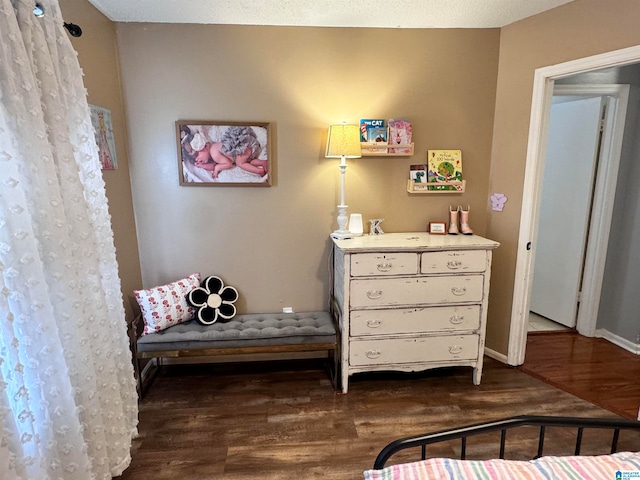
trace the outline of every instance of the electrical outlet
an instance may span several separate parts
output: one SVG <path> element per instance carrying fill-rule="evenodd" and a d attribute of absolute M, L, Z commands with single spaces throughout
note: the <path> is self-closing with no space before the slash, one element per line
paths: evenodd
<path fill-rule="evenodd" d="M 283 313 L 294 313 L 294 312 L 292 307 L 283 307 Z"/>

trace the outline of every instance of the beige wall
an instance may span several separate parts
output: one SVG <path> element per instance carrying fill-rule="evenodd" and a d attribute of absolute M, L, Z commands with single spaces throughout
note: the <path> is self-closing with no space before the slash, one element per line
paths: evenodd
<path fill-rule="evenodd" d="M 501 30 L 500 55 L 489 191 L 504 193 L 509 199 L 503 213 L 488 211 L 487 236 L 502 243 L 495 255 L 490 298 L 487 346 L 502 353 L 507 351 L 522 196 L 534 71 L 538 68 L 640 44 L 640 30 L 636 24 L 640 14 L 640 2 L 633 0 L 577 0 L 563 6 L 506 27 Z M 563 212 L 559 205 L 559 215 L 567 215 L 571 212 Z"/>
<path fill-rule="evenodd" d="M 365 220 L 382 217 L 385 232 L 424 231 L 428 221 L 446 221 L 449 203 L 471 205 L 471 226 L 481 235 L 485 227 L 498 54 L 499 30 L 414 30 L 270 27 L 161 24 L 118 24 L 118 38 L 128 126 L 133 194 L 144 285 L 150 287 L 196 271 L 204 275 L 217 274 L 240 291 L 239 312 L 281 311 L 282 306 L 291 306 L 297 311 L 328 308 L 330 233 L 335 229 L 336 206 L 339 202 L 339 171 L 336 160 L 323 158 L 328 124 L 341 121 L 358 122 L 360 118 L 408 118 L 413 122 L 416 151 L 414 158 L 361 158 L 348 163 L 346 200 L 350 212 L 361 212 Z M 272 122 L 278 177 L 271 188 L 179 187 L 174 122 L 179 119 Z M 461 148 L 468 191 L 462 195 L 411 195 L 405 190 L 410 163 L 426 163 L 426 150 L 432 148 Z"/>
<path fill-rule="evenodd" d="M 105 17 L 86 0 L 60 0 L 60 7 L 65 21 L 79 25 L 83 31 L 83 35 L 77 38 L 69 36 L 78 54 L 79 61 L 84 73 L 84 82 L 88 92 L 88 102 L 109 109 L 112 116 L 118 166 L 117 170 L 103 171 L 112 222 L 117 258 L 124 297 L 124 303 L 127 319 L 131 320 L 134 310 L 130 296 L 132 290 L 140 288 L 142 284 L 134 218 L 125 131 L 125 122 L 117 54 L 115 24 Z"/>
<path fill-rule="evenodd" d="M 347 173 L 347 200 L 350 212 L 362 212 L 365 219 L 383 217 L 385 231 L 422 230 L 430 220 L 445 220 L 448 203 L 471 204 L 473 229 L 503 244 L 494 254 L 487 346 L 505 354 L 507 348 L 534 69 L 640 43 L 635 19 L 640 18 L 640 4 L 635 0 L 579 0 L 498 30 L 402 30 L 121 24 L 117 26 L 130 139 L 131 171 L 139 238 L 134 224 L 114 26 L 85 0 L 59 0 L 66 20 L 82 25 L 85 35 L 72 41 L 79 54 L 91 103 L 109 108 L 113 115 L 119 170 L 104 172 L 126 305 L 130 315 L 130 292 L 141 285 L 141 267 L 145 286 L 162 283 L 193 271 L 220 275 L 241 290 L 240 311 L 277 311 L 285 304 L 299 310 L 325 308 L 329 282 L 327 235 L 334 229 L 340 182 L 336 162 L 322 158 L 327 125 L 337 121 L 355 122 L 362 117 L 407 117 L 413 121 L 416 150 L 414 158 L 368 158 L 351 161 Z M 189 119 L 272 121 L 278 177 L 271 188 L 195 188 L 178 186 L 174 120 Z M 462 148 L 468 192 L 462 196 L 410 195 L 403 189 L 409 164 L 423 162 L 428 148 Z M 505 192 L 510 199 L 503 213 L 486 211 L 488 193 Z"/>

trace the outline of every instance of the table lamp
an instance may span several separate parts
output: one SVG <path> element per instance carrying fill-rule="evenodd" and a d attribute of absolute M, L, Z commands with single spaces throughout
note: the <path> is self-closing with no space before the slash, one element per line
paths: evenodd
<path fill-rule="evenodd" d="M 358 125 L 342 124 L 338 124 L 329 126 L 326 154 L 326 158 L 340 158 L 341 160 L 339 167 L 341 171 L 340 196 L 340 203 L 338 206 L 338 217 L 337 215 L 338 229 L 331 234 L 332 238 L 341 239 L 351 238 L 354 235 L 346 229 L 347 219 L 347 206 L 345 203 L 345 176 L 347 164 L 346 158 L 361 158 L 360 131 Z"/>

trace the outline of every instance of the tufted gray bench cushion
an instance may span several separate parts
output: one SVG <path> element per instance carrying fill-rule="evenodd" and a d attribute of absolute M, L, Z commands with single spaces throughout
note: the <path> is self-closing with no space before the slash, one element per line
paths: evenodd
<path fill-rule="evenodd" d="M 330 312 L 320 311 L 321 312 L 254 314 L 238 315 L 228 322 L 217 322 L 208 326 L 204 326 L 195 321 L 179 324 L 160 332 L 142 336 L 137 341 L 137 349 L 139 353 L 148 353 L 157 351 L 200 350 L 223 348 L 266 347 L 270 346 L 328 344 L 336 344 L 336 333 Z"/>
<path fill-rule="evenodd" d="M 194 320 L 173 326 L 163 331 L 139 337 L 141 317 L 137 317 L 131 325 L 130 332 L 135 360 L 135 368 L 139 392 L 142 397 L 144 391 L 142 378 L 141 361 L 152 358 L 158 359 L 156 365 L 161 366 L 159 359 L 166 358 L 215 356 L 257 354 L 275 354 L 320 351 L 327 351 L 327 359 L 333 359 L 333 365 L 329 364 L 332 382 L 335 389 L 338 381 L 338 357 L 336 352 L 339 348 L 336 331 L 331 314 L 326 311 L 301 313 L 253 314 L 238 315 L 227 322 L 217 322 L 208 326 L 203 326 Z"/>

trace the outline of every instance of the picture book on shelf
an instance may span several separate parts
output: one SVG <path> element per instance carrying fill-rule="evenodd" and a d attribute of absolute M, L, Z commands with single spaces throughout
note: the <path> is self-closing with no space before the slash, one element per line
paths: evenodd
<path fill-rule="evenodd" d="M 386 128 L 385 119 L 360 119 L 360 142 L 370 142 L 368 130 L 373 129 Z"/>
<path fill-rule="evenodd" d="M 410 179 L 415 183 L 427 183 L 427 166 L 424 164 L 416 164 L 414 165 L 410 165 Z"/>
<path fill-rule="evenodd" d="M 462 182 L 463 177 L 462 172 L 462 159 L 461 150 L 428 150 L 428 183 L 433 184 L 429 186 L 429 190 L 443 190 L 447 191 L 456 190 L 462 190 L 462 186 L 454 184 L 446 184 L 452 182 Z"/>
<path fill-rule="evenodd" d="M 386 146 L 388 143 L 388 129 L 385 120 L 381 119 L 360 119 L 360 142 L 375 143 L 385 146 L 383 147 L 378 147 L 368 146 L 362 148 L 362 154 L 371 153 L 387 153 L 388 150 Z"/>
<path fill-rule="evenodd" d="M 409 146 L 412 142 L 412 125 L 409 121 L 402 119 L 397 120 L 391 119 L 388 121 L 389 135 L 389 145 L 405 145 L 401 148 L 389 148 L 389 153 L 402 154 L 411 154 L 412 150 Z"/>
<path fill-rule="evenodd" d="M 386 145 L 388 142 L 388 129 L 385 127 L 380 127 L 378 128 L 372 128 L 368 130 L 369 142 L 381 143 Z"/>

